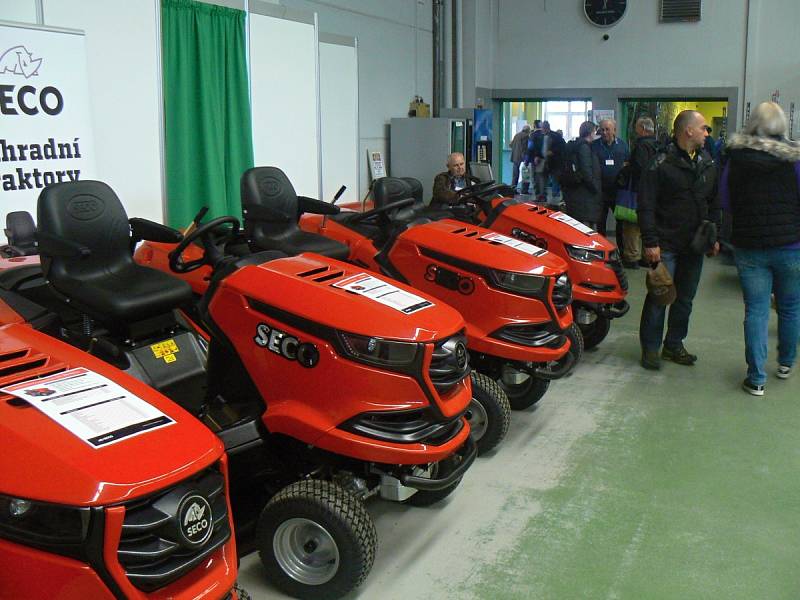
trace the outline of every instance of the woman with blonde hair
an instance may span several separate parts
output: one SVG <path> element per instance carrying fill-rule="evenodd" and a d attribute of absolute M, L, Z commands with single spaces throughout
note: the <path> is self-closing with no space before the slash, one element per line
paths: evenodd
<path fill-rule="evenodd" d="M 787 119 L 781 107 L 773 102 L 765 102 L 758 105 L 742 132 L 732 136 L 726 147 L 728 161 L 722 176 L 720 189 L 723 207 L 732 213 L 733 225 L 731 238 L 745 306 L 744 332 L 747 375 L 741 387 L 752 395 L 763 396 L 767 377 L 764 364 L 767 358 L 770 297 L 774 293 L 778 318 L 778 365 L 775 375 L 783 380 L 790 376 L 795 363 L 800 330 L 800 145 L 787 139 Z"/>

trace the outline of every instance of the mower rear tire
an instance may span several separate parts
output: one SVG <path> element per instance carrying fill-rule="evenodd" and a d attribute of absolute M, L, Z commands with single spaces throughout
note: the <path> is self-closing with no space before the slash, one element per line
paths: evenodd
<path fill-rule="evenodd" d="M 471 375 L 472 387 L 472 398 L 467 411 L 466 416 L 471 428 L 471 434 L 477 446 L 478 455 L 482 455 L 495 447 L 503 440 L 509 428 L 511 410 L 508 398 L 495 381 L 485 375 L 473 371 Z"/>
<path fill-rule="evenodd" d="M 451 485 L 439 490 L 419 490 L 413 495 L 404 501 L 404 504 L 420 507 L 425 507 L 430 506 L 442 500 L 451 494 L 461 483 L 461 478 Z M 443 477 L 450 473 L 455 468 L 457 457 L 451 456 L 433 465 L 432 470 L 432 476 Z"/>
<path fill-rule="evenodd" d="M 339 486 L 327 481 L 310 479 L 296 482 L 282 489 L 264 507 L 257 524 L 257 546 L 269 580 L 282 591 L 296 598 L 306 599 L 335 600 L 350 592 L 365 580 L 373 565 L 377 544 L 377 532 L 373 521 L 362 502 Z"/>
<path fill-rule="evenodd" d="M 497 382 L 501 388 L 507 395 L 512 410 L 524 410 L 536 404 L 543 396 L 549 387 L 550 381 L 546 379 L 538 378 L 529 374 L 517 372 L 508 365 L 503 366 L 503 373 Z M 519 375 L 524 375 L 524 380 L 517 382 L 513 381 L 506 375 L 510 372 L 515 380 Z"/>
<path fill-rule="evenodd" d="M 597 316 L 597 318 L 590 324 L 579 326 L 583 335 L 584 345 L 584 349 L 589 349 L 593 348 L 603 341 L 608 334 L 610 329 L 611 320 L 605 317 Z"/>
<path fill-rule="evenodd" d="M 571 353 L 574 358 L 574 366 L 578 365 L 582 357 L 584 350 L 584 343 L 585 345 L 583 334 L 578 324 L 573 322 L 566 331 L 566 334 L 571 343 L 569 352 Z"/>

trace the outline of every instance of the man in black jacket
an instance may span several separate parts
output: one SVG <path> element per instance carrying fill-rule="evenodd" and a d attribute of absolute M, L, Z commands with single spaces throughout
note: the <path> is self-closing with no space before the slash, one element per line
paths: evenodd
<path fill-rule="evenodd" d="M 623 188 L 630 184 L 632 191 L 638 194 L 642 174 L 659 151 L 655 135 L 655 124 L 651 118 L 644 116 L 637 119 L 635 126 L 637 138 L 631 154 L 630 164 L 622 170 L 627 180 L 618 187 Z M 623 234 L 621 247 L 623 267 L 637 269 L 641 263 L 645 267 L 647 262 L 643 260 L 641 246 L 641 234 L 638 222 L 623 221 L 622 227 Z"/>
<path fill-rule="evenodd" d="M 677 298 L 670 308 L 666 335 L 663 339 L 661 358 L 683 365 L 693 365 L 698 356 L 688 353 L 682 342 L 687 335 L 693 299 L 697 290 L 702 268 L 703 255 L 692 250 L 691 243 L 703 220 L 711 220 L 719 226 L 720 217 L 716 191 L 717 183 L 716 169 L 711 158 L 702 148 L 707 134 L 704 117 L 696 111 L 683 111 L 674 119 L 674 142 L 664 151 L 658 154 L 643 174 L 639 187 L 637 214 L 646 258 L 652 265 L 663 261 L 675 283 Z M 642 349 L 641 365 L 648 369 L 660 369 L 659 350 L 661 346 L 666 307 L 656 304 L 648 294 L 643 307 L 640 326 L 640 341 Z M 706 254 L 710 256 L 718 254 L 720 245 L 716 241 Z"/>

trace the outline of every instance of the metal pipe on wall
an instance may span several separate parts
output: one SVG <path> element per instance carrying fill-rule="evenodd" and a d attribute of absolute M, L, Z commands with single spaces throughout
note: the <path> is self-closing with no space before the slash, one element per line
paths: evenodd
<path fill-rule="evenodd" d="M 433 69 L 432 101 L 432 117 L 438 117 L 441 105 L 443 87 L 442 84 L 443 65 L 442 50 L 442 14 L 443 0 L 433 0 L 432 11 L 432 25 L 433 57 L 432 55 Z"/>
<path fill-rule="evenodd" d="M 464 30 L 463 26 L 464 20 L 464 13 L 463 0 L 454 0 L 454 48 L 453 54 L 454 92 L 453 102 L 455 107 L 460 108 L 464 106 L 463 96 L 464 88 L 463 66 L 464 62 L 463 37 Z"/>

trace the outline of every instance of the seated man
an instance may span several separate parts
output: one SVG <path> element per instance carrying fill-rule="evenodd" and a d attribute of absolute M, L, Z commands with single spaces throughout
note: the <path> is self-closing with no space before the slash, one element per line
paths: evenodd
<path fill-rule="evenodd" d="M 452 204 L 456 202 L 457 198 L 456 192 L 468 186 L 472 185 L 473 178 L 466 173 L 466 164 L 464 154 L 456 152 L 448 156 L 447 166 L 448 170 L 437 175 L 434 180 L 432 205 Z"/>

